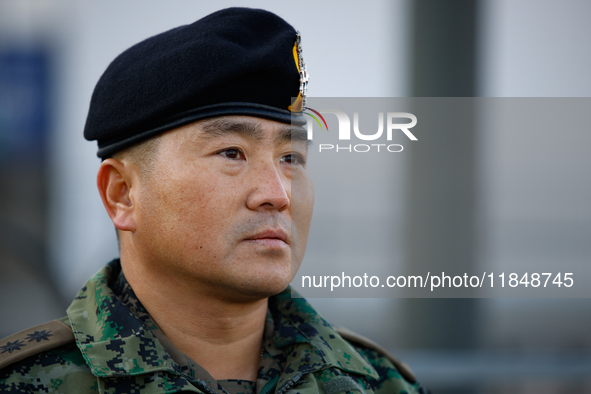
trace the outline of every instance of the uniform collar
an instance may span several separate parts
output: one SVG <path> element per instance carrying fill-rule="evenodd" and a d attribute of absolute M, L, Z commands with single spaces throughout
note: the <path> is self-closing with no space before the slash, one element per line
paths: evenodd
<path fill-rule="evenodd" d="M 288 356 L 284 374 L 281 378 L 278 387 L 290 380 L 295 376 L 328 368 L 337 368 L 345 371 L 378 379 L 379 377 L 375 369 L 318 314 L 307 301 L 289 287 L 285 291 L 269 299 L 269 307 L 275 319 L 275 344 L 278 349 L 283 349 Z"/>
<path fill-rule="evenodd" d="M 77 345 L 94 375 L 98 377 L 107 377 L 129 375 L 135 375 L 157 371 L 168 371 L 175 374 L 174 363 L 169 355 L 154 335 L 116 295 L 111 288 L 122 269 L 118 260 L 113 260 L 90 279 L 78 294 L 66 312 L 70 320 Z M 131 359 L 130 355 L 138 355 Z"/>

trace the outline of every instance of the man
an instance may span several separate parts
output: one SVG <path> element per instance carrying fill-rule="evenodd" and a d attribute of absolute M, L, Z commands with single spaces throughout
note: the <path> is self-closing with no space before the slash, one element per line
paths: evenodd
<path fill-rule="evenodd" d="M 216 12 L 190 25 L 183 26 L 145 40 L 124 52 L 105 71 L 94 91 L 85 129 L 85 138 L 98 141 L 98 156 L 103 159 L 97 178 L 98 191 L 119 235 L 120 256 L 89 280 L 68 309 L 67 317 L 19 333 L 0 342 L 0 392 L 148 393 L 173 392 L 232 393 L 396 393 L 425 392 L 403 365 L 367 340 L 344 331 L 340 335 L 302 299 L 292 298 L 289 284 L 303 259 L 312 212 L 313 188 L 306 168 L 307 142 L 302 111 L 307 79 L 297 32 L 283 20 L 267 11 L 233 8 Z M 292 198 L 292 190 L 297 190 L 298 199 Z"/>

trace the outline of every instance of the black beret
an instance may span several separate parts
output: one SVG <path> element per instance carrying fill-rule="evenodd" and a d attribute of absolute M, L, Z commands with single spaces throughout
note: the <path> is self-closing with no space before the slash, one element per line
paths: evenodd
<path fill-rule="evenodd" d="M 97 140 L 99 149 L 97 155 L 104 158 L 147 138 L 201 119 L 225 115 L 250 115 L 282 122 L 302 125 L 306 122 L 302 114 L 298 49 L 296 42 L 297 32 L 285 21 L 269 11 L 244 8 L 228 8 L 209 15 L 189 25 L 181 26 L 147 39 L 126 50 L 111 63 L 98 81 L 92 96 L 84 133 L 86 140 Z"/>

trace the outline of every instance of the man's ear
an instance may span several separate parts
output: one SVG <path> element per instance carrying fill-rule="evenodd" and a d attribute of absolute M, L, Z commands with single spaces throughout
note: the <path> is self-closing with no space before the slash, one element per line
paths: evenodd
<path fill-rule="evenodd" d="M 135 168 L 129 162 L 123 162 L 110 158 L 103 161 L 98 171 L 97 178 L 97 184 L 100 195 L 107 212 L 116 228 L 121 230 L 134 232 L 137 228 L 135 218 L 135 210 L 134 200 L 131 195 L 131 190 L 132 182 L 137 179 L 134 172 Z"/>

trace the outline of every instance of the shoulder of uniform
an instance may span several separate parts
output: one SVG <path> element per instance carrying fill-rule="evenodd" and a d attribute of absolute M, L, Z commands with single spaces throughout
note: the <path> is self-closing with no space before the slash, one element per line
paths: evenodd
<path fill-rule="evenodd" d="M 64 345 L 75 342 L 75 339 L 70 326 L 66 323 L 68 318 L 64 318 L 51 321 L 19 332 L 1 340 L 0 341 L 0 370 L 12 364 L 34 355 L 57 348 Z"/>
<path fill-rule="evenodd" d="M 415 375 L 407 365 L 398 359 L 382 347 L 374 342 L 344 327 L 334 327 L 339 335 L 349 342 L 373 350 L 389 359 L 403 377 L 406 380 L 411 383 L 415 383 L 416 381 Z"/>

